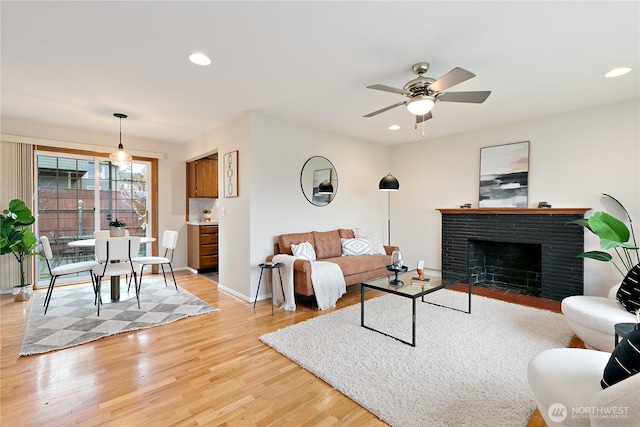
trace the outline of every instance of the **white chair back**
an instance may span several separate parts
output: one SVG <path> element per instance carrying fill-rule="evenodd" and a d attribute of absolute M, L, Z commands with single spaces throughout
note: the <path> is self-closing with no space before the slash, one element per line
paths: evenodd
<path fill-rule="evenodd" d="M 179 235 L 180 234 L 176 231 L 169 230 L 165 230 L 163 235 L 162 246 L 165 248 L 170 249 L 172 250 L 176 248 Z"/>
<path fill-rule="evenodd" d="M 130 259 L 138 256 L 140 247 L 140 237 L 136 236 L 130 237 L 102 238 L 96 238 L 95 255 L 97 260 L 102 263 L 114 261 L 129 261 Z"/>
<path fill-rule="evenodd" d="M 102 238 L 106 238 L 110 237 L 110 231 L 108 230 L 97 230 L 99 231 L 94 231 L 94 237 L 95 239 Z M 129 230 L 125 229 L 125 237 L 129 236 Z"/>
<path fill-rule="evenodd" d="M 45 257 L 48 261 L 52 259 L 53 257 L 51 246 L 48 237 L 44 236 L 41 236 L 40 239 Z"/>

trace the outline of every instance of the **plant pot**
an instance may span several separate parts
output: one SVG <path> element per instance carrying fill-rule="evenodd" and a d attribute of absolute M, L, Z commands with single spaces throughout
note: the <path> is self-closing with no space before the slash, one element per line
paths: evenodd
<path fill-rule="evenodd" d="M 12 288 L 12 294 L 14 301 L 18 302 L 21 301 L 26 301 L 30 299 L 32 295 L 33 291 L 31 285 L 26 285 L 22 287 L 16 286 Z"/>
<path fill-rule="evenodd" d="M 110 237 L 125 237 L 125 227 L 110 227 Z"/>
<path fill-rule="evenodd" d="M 212 214 L 210 213 L 205 213 L 204 215 L 203 213 L 203 218 L 204 222 L 211 222 L 212 220 Z"/>

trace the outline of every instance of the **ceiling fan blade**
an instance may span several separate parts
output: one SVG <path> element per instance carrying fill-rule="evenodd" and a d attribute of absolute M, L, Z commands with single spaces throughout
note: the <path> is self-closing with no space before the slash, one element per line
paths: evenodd
<path fill-rule="evenodd" d="M 397 107 L 401 105 L 407 104 L 406 103 L 406 101 L 402 101 L 395 104 L 391 105 L 379 110 L 375 111 L 364 116 L 362 117 L 371 117 L 381 113 Z"/>
<path fill-rule="evenodd" d="M 411 92 L 385 85 L 379 84 L 374 84 L 376 85 L 367 86 L 367 88 L 372 89 L 390 92 L 400 94 L 406 95 L 410 95 L 412 93 Z"/>
<path fill-rule="evenodd" d="M 422 123 L 422 122 L 430 119 L 433 117 L 431 112 L 428 112 L 428 113 L 422 116 L 416 116 L 416 124 Z"/>
<path fill-rule="evenodd" d="M 468 71 L 459 67 L 456 67 L 430 85 L 429 90 L 436 92 L 441 92 L 453 86 L 461 83 L 476 76 L 475 74 Z"/>
<path fill-rule="evenodd" d="M 452 102 L 477 103 L 483 103 L 488 97 L 491 93 L 491 91 L 475 91 L 471 92 L 448 92 L 437 96 L 437 101 Z"/>

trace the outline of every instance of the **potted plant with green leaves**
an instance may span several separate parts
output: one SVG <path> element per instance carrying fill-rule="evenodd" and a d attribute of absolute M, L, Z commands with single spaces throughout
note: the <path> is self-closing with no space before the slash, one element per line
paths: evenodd
<path fill-rule="evenodd" d="M 640 252 L 633 229 L 632 220 L 628 212 L 620 202 L 611 195 L 603 193 L 604 196 L 612 200 L 623 210 L 627 217 L 629 227 L 621 220 L 605 212 L 598 211 L 588 218 L 571 221 L 570 224 L 574 224 L 581 225 L 600 238 L 600 244 L 602 251 L 590 251 L 577 255 L 579 256 L 604 262 L 611 262 L 621 274 L 624 278 L 628 273 L 636 264 L 640 263 Z M 615 257 L 605 251 L 614 249 Z"/>
<path fill-rule="evenodd" d="M 13 287 L 12 292 L 15 301 L 23 301 L 29 299 L 32 294 L 32 288 L 30 284 L 25 283 L 25 259 L 36 254 L 34 251 L 37 246 L 37 239 L 31 230 L 31 226 L 35 221 L 31 211 L 22 200 L 14 199 L 10 201 L 8 208 L 4 210 L 0 216 L 0 255 L 12 254 L 19 264 L 20 275 L 18 284 Z"/>
<path fill-rule="evenodd" d="M 212 220 L 212 213 L 211 209 L 203 209 L 203 218 L 204 222 L 211 222 Z"/>
<path fill-rule="evenodd" d="M 126 224 L 118 219 L 114 219 L 114 220 L 109 222 L 110 232 L 110 237 L 124 237 L 126 233 L 125 230 Z"/>

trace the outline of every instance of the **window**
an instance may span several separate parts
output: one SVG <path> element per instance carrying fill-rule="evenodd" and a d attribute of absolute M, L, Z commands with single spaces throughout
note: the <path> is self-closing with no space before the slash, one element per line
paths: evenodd
<path fill-rule="evenodd" d="M 94 255 L 93 248 L 73 248 L 68 245 L 69 241 L 92 238 L 95 230 L 108 230 L 110 220 L 117 219 L 126 223 L 129 234 L 143 236 L 150 235 L 150 219 L 151 193 L 149 186 L 151 179 L 151 161 L 135 161 L 123 171 L 111 164 L 106 158 L 77 154 L 36 151 L 36 229 L 39 236 L 44 235 L 49 238 L 56 263 L 61 264 L 92 259 Z M 47 284 L 50 277 L 44 259 L 37 259 L 38 284 Z M 142 245 L 141 255 L 147 252 L 147 245 Z M 88 273 L 82 273 L 83 278 L 87 279 Z M 77 281 L 72 276 L 66 281 Z"/>

